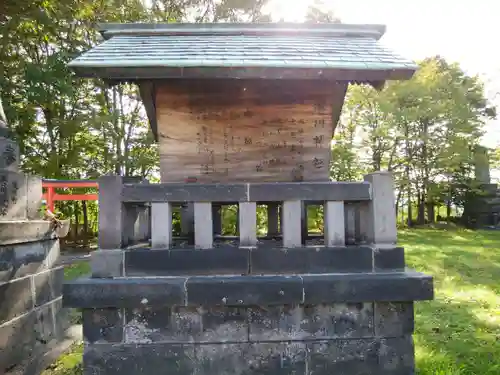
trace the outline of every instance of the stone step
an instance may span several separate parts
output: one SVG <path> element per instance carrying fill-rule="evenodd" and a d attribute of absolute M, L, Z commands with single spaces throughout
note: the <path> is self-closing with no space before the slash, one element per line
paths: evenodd
<path fill-rule="evenodd" d="M 211 275 L 240 275 L 324 273 L 339 273 L 368 272 L 384 270 L 398 271 L 405 269 L 404 248 L 396 247 L 385 249 L 378 249 L 366 246 L 326 247 L 307 247 L 287 249 L 267 246 L 248 248 L 226 245 L 210 249 L 163 249 L 137 248 L 125 250 L 104 250 L 92 252 L 92 269 L 94 277 L 141 276 Z"/>

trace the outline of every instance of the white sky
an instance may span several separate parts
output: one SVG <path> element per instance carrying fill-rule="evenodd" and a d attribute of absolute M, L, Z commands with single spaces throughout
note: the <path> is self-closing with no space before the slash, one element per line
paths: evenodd
<path fill-rule="evenodd" d="M 345 23 L 386 24 L 387 31 L 381 42 L 403 56 L 417 60 L 438 54 L 450 61 L 457 62 L 471 74 L 480 74 L 487 83 L 488 96 L 500 106 L 500 55 L 497 51 L 500 43 L 500 2 L 496 0 L 423 0 L 416 1 L 400 0 L 324 0 L 325 5 L 331 7 L 336 15 Z M 273 16 L 278 19 L 282 18 L 286 21 L 301 21 L 310 0 L 272 0 L 270 6 Z M 500 121 L 496 120 L 487 124 L 487 134 L 482 142 L 487 146 L 492 147 L 500 145 Z"/>

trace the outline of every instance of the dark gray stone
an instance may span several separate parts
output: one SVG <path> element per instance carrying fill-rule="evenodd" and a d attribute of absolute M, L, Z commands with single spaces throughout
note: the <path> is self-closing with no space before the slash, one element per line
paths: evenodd
<path fill-rule="evenodd" d="M 401 271 L 405 269 L 405 259 L 404 248 L 400 247 L 394 247 L 396 248 L 380 249 L 374 249 L 373 258 L 374 256 L 374 268 L 376 271 L 393 270 L 397 270 Z"/>
<path fill-rule="evenodd" d="M 123 276 L 124 260 L 125 255 L 123 250 L 103 250 L 93 251 L 91 254 L 91 267 L 92 277 L 102 278 Z"/>
<path fill-rule="evenodd" d="M 376 302 L 374 307 L 375 329 L 375 334 L 380 337 L 399 337 L 412 334 L 414 330 L 414 313 L 413 302 Z"/>
<path fill-rule="evenodd" d="M 98 245 L 101 250 L 109 250 L 119 249 L 125 246 L 124 242 L 128 237 L 129 233 L 124 232 L 126 213 L 125 207 L 121 200 L 121 192 L 123 185 L 123 178 L 119 176 L 103 176 L 99 178 L 99 228 Z"/>
<path fill-rule="evenodd" d="M 329 375 L 333 374 L 360 375 L 369 375 L 378 374 L 378 343 L 373 339 L 366 339 L 362 340 L 337 340 L 314 343 L 309 346 L 310 351 L 308 361 L 308 375 Z"/>
<path fill-rule="evenodd" d="M 65 331 L 74 323 L 71 319 L 71 310 L 63 307 L 63 302 L 62 298 L 58 298 L 50 304 L 53 310 L 53 313 L 55 318 L 55 322 L 56 336 L 60 338 L 64 337 Z"/>
<path fill-rule="evenodd" d="M 255 183 L 249 184 L 249 201 L 262 202 L 278 202 L 294 200 L 311 201 L 359 201 L 371 199 L 371 184 L 364 182 L 294 182 L 292 183 L 281 182 L 277 183 Z"/>
<path fill-rule="evenodd" d="M 162 342 L 174 342 L 178 343 L 193 342 L 199 343 L 204 342 L 216 343 L 225 342 L 248 342 L 248 333 L 247 310 L 243 308 L 219 307 L 208 308 L 198 307 L 159 307 L 157 308 L 140 308 L 127 310 L 126 316 L 125 337 L 125 343 Z"/>
<path fill-rule="evenodd" d="M 189 278 L 186 285 L 187 289 L 187 303 L 190 305 L 204 305 L 208 306 L 219 305 L 241 306 L 244 305 L 276 305 L 301 303 L 303 296 L 302 279 L 297 276 L 232 276 L 208 277 L 198 276 Z"/>
<path fill-rule="evenodd" d="M 413 271 L 402 272 L 345 274 L 302 275 L 304 288 L 305 304 L 313 304 L 335 302 L 392 301 L 405 301 L 428 300 L 433 299 L 433 281 L 432 277 Z"/>
<path fill-rule="evenodd" d="M 188 375 L 193 374 L 194 366 L 193 360 L 195 357 L 193 345 L 164 344 L 134 344 L 126 345 L 106 344 L 94 343 L 86 346 L 83 354 L 84 375 L 150 375 L 158 373 L 182 375 Z"/>
<path fill-rule="evenodd" d="M 125 307 L 151 306 L 159 304 L 168 306 L 185 305 L 185 283 L 188 278 L 178 277 L 170 278 L 120 278 L 112 279 L 82 278 L 64 284 L 63 293 L 64 307 L 91 308 L 116 307 L 116 308 Z"/>
<path fill-rule="evenodd" d="M 196 250 L 197 249 L 177 250 L 162 250 L 136 249 L 125 252 L 125 271 L 127 276 L 136 276 L 153 275 L 158 276 L 218 274 L 216 275 L 231 274 L 235 275 L 247 274 L 249 266 L 250 250 L 237 248 L 228 246 L 219 248 Z"/>
<path fill-rule="evenodd" d="M 36 323 L 36 311 L 31 311 L 31 312 L 4 324 L 0 324 L 0 373 L 4 373 L 9 369 L 15 366 L 28 357 L 31 353 L 35 344 L 35 336 L 33 332 L 33 329 Z"/>
<path fill-rule="evenodd" d="M 108 308 L 104 309 L 83 309 L 83 332 L 84 340 L 89 343 L 102 342 L 121 342 L 123 339 L 123 317 L 120 309 L 112 308 Z"/>
<path fill-rule="evenodd" d="M 195 363 L 196 369 L 196 373 L 202 375 L 228 375 L 232 374 L 253 375 L 297 375 L 306 373 L 306 362 L 307 354 L 306 345 L 302 343 L 295 342 L 291 343 L 269 343 L 247 344 L 210 344 L 196 345 L 195 350 L 196 358 Z"/>
<path fill-rule="evenodd" d="M 378 353 L 379 359 L 379 373 L 385 375 L 403 375 L 414 374 L 415 368 L 414 348 L 412 336 L 405 336 L 398 338 L 393 338 L 381 339 Z"/>
<path fill-rule="evenodd" d="M 175 202 L 179 203 L 188 202 L 234 202 L 247 201 L 247 184 L 206 184 L 184 183 L 168 183 L 166 184 L 151 184 L 147 185 L 133 184 L 125 185 L 122 192 L 122 200 L 125 202 Z"/>
<path fill-rule="evenodd" d="M 252 274 L 276 273 L 320 273 L 343 272 L 371 272 L 373 263 L 372 256 L 372 249 L 369 247 L 356 247 L 325 248 L 304 248 L 282 249 L 271 249 L 261 248 L 253 249 L 251 255 L 251 270 Z"/>
<path fill-rule="evenodd" d="M 33 307 L 33 299 L 31 281 L 30 277 L 23 278 L 0 284 L 0 324 L 1 324 L 13 318 L 24 314 L 30 311 Z"/>
<path fill-rule="evenodd" d="M 258 308 L 253 306 L 250 310 L 250 341 L 308 340 L 336 338 L 351 338 L 374 337 L 373 312 L 373 303 L 358 303 L 356 304 L 342 304 L 311 306 L 289 306 Z"/>
<path fill-rule="evenodd" d="M 59 267 L 55 268 L 33 275 L 34 288 L 35 294 L 35 305 L 39 306 L 49 302 L 61 296 L 62 294 L 64 279 L 64 266 Z"/>
<path fill-rule="evenodd" d="M 27 195 L 26 178 L 24 174 L 20 172 L 9 171 L 5 170 L 0 170 L 0 220 L 14 220 L 25 219 L 27 216 Z"/>
<path fill-rule="evenodd" d="M 59 243 L 55 240 L 31 242 L 5 246 L 0 246 L 0 281 L 8 281 L 12 279 L 27 276 L 47 269 L 55 264 L 59 256 Z"/>
<path fill-rule="evenodd" d="M 21 243 L 34 242 L 42 240 L 57 239 L 56 233 L 54 232 L 52 223 L 49 221 L 38 220 L 40 221 L 0 221 L 0 245 L 8 245 Z"/>

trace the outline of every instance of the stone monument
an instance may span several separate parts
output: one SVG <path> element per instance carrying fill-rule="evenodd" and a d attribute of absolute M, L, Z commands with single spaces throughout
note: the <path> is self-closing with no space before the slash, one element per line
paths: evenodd
<path fill-rule="evenodd" d="M 56 266 L 59 256 L 59 242 L 56 229 L 51 221 L 44 221 L 41 214 L 42 184 L 40 178 L 26 175 L 18 170 L 19 148 L 15 141 L 10 138 L 5 115 L 0 101 L 0 373 L 4 374 L 17 371 L 20 366 L 24 374 L 34 374 L 39 371 L 38 364 L 44 354 L 62 337 L 68 323 L 62 308 L 62 300 L 63 268 Z"/>
<path fill-rule="evenodd" d="M 103 78 L 113 83 L 126 81 L 138 84 L 154 136 L 159 141 L 162 184 L 129 183 L 120 176 L 103 176 L 99 182 L 99 250 L 92 254 L 92 277 L 65 284 L 64 305 L 84 308 L 84 374 L 153 374 L 245 375 L 414 374 L 413 301 L 433 298 L 433 278 L 405 268 L 404 248 L 398 247 L 392 175 L 383 171 L 367 175 L 363 181 L 337 182 L 329 181 L 330 141 L 338 121 L 348 84 L 368 83 L 378 88 L 388 79 L 409 79 L 417 65 L 382 48 L 377 42 L 384 32 L 383 26 L 357 25 L 251 24 L 112 24 L 101 27 L 105 41 L 69 64 L 79 76 Z M 191 212 L 192 245 L 172 235 L 172 211 L 181 205 Z M 220 236 L 220 206 L 238 205 L 238 238 Z M 151 243 L 141 243 L 141 233 L 132 229 L 139 218 L 133 204 L 151 204 Z M 324 207 L 324 231 L 319 238 L 308 233 L 305 204 Z M 256 206 L 268 206 L 267 235 L 257 235 Z"/>

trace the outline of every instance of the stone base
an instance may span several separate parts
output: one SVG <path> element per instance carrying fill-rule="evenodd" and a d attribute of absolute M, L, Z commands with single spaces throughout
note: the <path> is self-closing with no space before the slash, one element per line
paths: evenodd
<path fill-rule="evenodd" d="M 69 320 L 66 316 L 66 310 L 62 308 L 62 286 L 64 279 L 64 268 L 56 266 L 59 256 L 59 241 L 55 239 L 48 239 L 31 242 L 23 242 L 20 234 L 10 241 L 2 241 L 0 248 L 0 373 L 10 371 L 17 365 L 43 352 L 48 343 L 62 336 L 64 331 L 67 327 Z M 47 238 L 55 238 L 49 233 Z M 33 223 L 33 227 L 37 227 L 37 223 Z M 1 224 L 9 225 L 8 221 Z"/>

